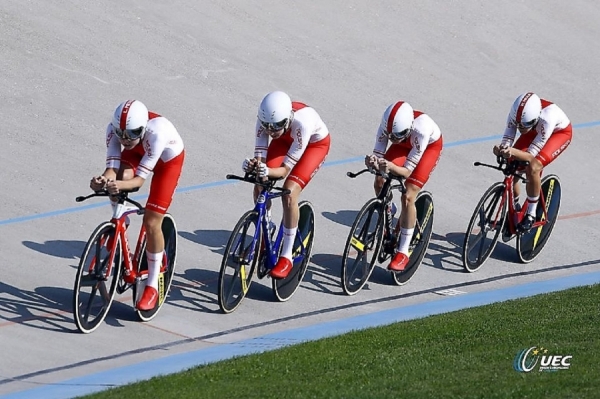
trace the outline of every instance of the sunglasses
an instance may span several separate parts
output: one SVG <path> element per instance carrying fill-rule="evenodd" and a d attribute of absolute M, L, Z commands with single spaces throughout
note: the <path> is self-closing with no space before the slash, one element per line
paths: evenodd
<path fill-rule="evenodd" d="M 384 134 L 392 139 L 397 141 L 405 139 L 409 134 L 411 129 L 407 128 L 399 132 L 389 132 L 385 130 L 384 129 Z"/>
<path fill-rule="evenodd" d="M 260 121 L 262 127 L 268 131 L 276 131 L 284 129 L 288 121 L 287 117 L 286 119 L 283 120 L 279 122 L 271 123 L 273 122 L 268 122 Z"/>
<path fill-rule="evenodd" d="M 140 128 L 132 129 L 125 129 L 115 128 L 115 133 L 120 139 L 127 140 L 131 140 L 131 141 L 139 139 L 143 133 L 144 129 L 144 127 L 138 127 Z"/>

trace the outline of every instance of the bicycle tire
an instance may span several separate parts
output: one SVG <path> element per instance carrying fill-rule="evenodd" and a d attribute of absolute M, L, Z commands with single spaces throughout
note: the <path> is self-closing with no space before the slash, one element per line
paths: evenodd
<path fill-rule="evenodd" d="M 391 272 L 392 277 L 395 284 L 400 286 L 406 284 L 414 275 L 422 262 L 428 248 L 433 229 L 434 215 L 434 204 L 432 194 L 426 191 L 421 191 L 416 198 L 415 205 L 417 212 L 417 223 L 411 240 L 409 256 L 409 262 L 404 270 L 399 272 Z"/>
<path fill-rule="evenodd" d="M 464 270 L 471 273 L 480 269 L 491 254 L 498 241 L 506 219 L 507 207 L 506 201 L 502 201 L 506 188 L 504 182 L 497 182 L 488 188 L 476 206 L 469 223 L 464 239 L 462 257 L 463 266 Z M 477 252 L 474 258 L 470 257 L 471 252 L 477 248 Z M 493 233 L 492 239 L 487 239 L 487 235 L 491 230 Z M 499 211 L 497 207 L 502 203 L 502 207 Z M 475 230 L 476 234 L 472 234 Z"/>
<path fill-rule="evenodd" d="M 559 178 L 555 175 L 546 175 L 541 182 L 541 195 L 544 195 L 545 200 L 546 212 L 548 216 L 548 222 L 526 233 L 518 235 L 517 242 L 517 251 L 519 258 L 522 263 L 528 263 L 534 260 L 541 252 L 550 237 L 559 214 L 560 208 L 562 188 Z M 543 217 L 543 209 L 538 205 L 536 220 L 541 220 Z"/>
<path fill-rule="evenodd" d="M 164 304 L 169 293 L 175 269 L 177 252 L 177 243 L 178 237 L 177 228 L 173 216 L 167 213 L 164 216 L 161 227 L 163 233 L 165 244 L 165 253 L 162 260 L 167 262 L 164 272 L 159 275 L 158 293 L 159 297 L 156 306 L 152 309 L 146 311 L 140 310 L 136 308 L 136 313 L 141 321 L 147 322 L 153 319 L 158 313 Z M 146 240 L 144 240 L 141 247 L 142 255 L 141 260 L 139 263 L 140 270 L 145 270 L 141 268 L 144 264 L 147 271 L 147 260 L 145 253 Z M 134 307 L 135 309 L 138 288 L 136 283 L 134 287 Z"/>
<path fill-rule="evenodd" d="M 312 205 L 309 201 L 301 201 L 299 204 L 299 213 L 298 232 L 295 239 L 293 257 L 299 256 L 301 251 L 300 236 L 303 239 L 304 253 L 300 262 L 295 262 L 290 272 L 286 278 L 282 279 L 272 279 L 272 289 L 274 294 L 278 301 L 284 302 L 291 298 L 293 294 L 297 291 L 306 273 L 311 256 L 314 239 L 314 209 Z"/>
<path fill-rule="evenodd" d="M 258 253 L 262 239 L 261 228 L 258 218 L 258 211 L 250 210 L 241 217 L 234 228 L 226 246 L 223 257 L 219 274 L 218 287 L 218 299 L 219 307 L 223 313 L 230 313 L 237 309 L 246 295 L 252 282 L 252 277 L 259 258 L 260 257 Z M 258 239 L 254 240 L 254 236 L 257 230 L 259 230 Z M 248 271 L 246 266 L 250 266 Z M 238 253 L 241 248 L 242 252 Z"/>
<path fill-rule="evenodd" d="M 104 320 L 108 313 L 113 302 L 119 277 L 121 272 L 121 259 L 122 255 L 120 239 L 118 237 L 115 249 L 115 254 L 111 260 L 110 250 L 106 245 L 110 237 L 114 237 L 116 231 L 115 225 L 111 222 L 104 222 L 95 229 L 88 240 L 82 254 L 77 270 L 73 292 L 73 311 L 74 321 L 79 331 L 83 333 L 90 333 L 97 329 Z M 90 292 L 84 292 L 86 287 L 90 287 Z"/>
<path fill-rule="evenodd" d="M 384 209 L 382 201 L 376 198 L 372 198 L 364 205 L 358 213 L 348 235 L 345 246 L 342 258 L 341 276 L 341 285 L 344 293 L 351 296 L 360 291 L 364 286 L 370 277 L 374 269 L 382 243 L 384 227 Z M 356 251 L 356 257 L 352 259 L 353 251 Z M 372 252 L 370 257 L 368 251 Z"/>

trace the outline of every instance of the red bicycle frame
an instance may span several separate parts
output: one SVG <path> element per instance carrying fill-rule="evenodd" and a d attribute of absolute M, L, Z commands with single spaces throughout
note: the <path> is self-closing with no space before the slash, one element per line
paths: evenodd
<path fill-rule="evenodd" d="M 514 198 L 513 185 L 515 177 L 512 175 L 507 175 L 502 183 L 505 185 L 505 195 L 502 196 L 501 202 L 495 219 L 496 223 L 499 219 L 500 213 L 504 206 L 505 202 L 508 202 L 508 210 L 507 208 L 508 215 L 507 219 L 508 225 L 508 232 L 512 235 L 517 234 L 517 226 L 523 219 L 527 211 L 527 208 L 529 204 L 529 200 L 527 198 L 519 211 L 516 210 L 514 204 Z M 547 220 L 546 200 L 542 191 L 540 191 L 539 201 L 538 206 L 541 206 L 543 212 L 541 220 L 533 222 L 532 229 L 545 225 Z"/>

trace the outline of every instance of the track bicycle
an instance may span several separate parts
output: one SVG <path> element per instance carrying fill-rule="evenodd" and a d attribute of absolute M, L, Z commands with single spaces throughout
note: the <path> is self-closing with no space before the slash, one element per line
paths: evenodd
<path fill-rule="evenodd" d="M 283 235 L 282 223 L 278 229 L 276 237 L 273 240 L 274 229 L 269 226 L 269 221 L 267 217 L 267 204 L 274 199 L 290 193 L 287 189 L 275 186 L 278 179 L 270 179 L 266 181 L 258 181 L 255 173 L 246 173 L 243 177 L 234 175 L 226 175 L 227 179 L 238 180 L 260 186 L 261 190 L 257 198 L 254 209 L 247 211 L 239 220 L 233 230 L 226 246 L 222 260 L 219 276 L 218 287 L 218 300 L 221 311 L 225 313 L 230 313 L 237 309 L 248 292 L 255 270 L 258 278 L 262 280 L 277 263 L 282 243 Z M 308 201 L 299 201 L 299 221 L 293 251 L 293 268 L 285 279 L 272 279 L 272 291 L 279 302 L 287 301 L 297 290 L 306 272 L 311 256 L 314 238 L 314 210 L 312 204 Z"/>
<path fill-rule="evenodd" d="M 375 170 L 367 168 L 355 173 L 347 172 L 347 177 L 354 178 L 366 172 L 370 172 L 385 178 L 382 189 L 376 197 L 367 201 L 358 213 L 347 238 L 342 258 L 341 283 L 344 292 L 348 295 L 354 295 L 366 284 L 377 262 L 383 263 L 394 255 L 398 242 L 400 227 L 400 218 L 393 226 L 393 217 L 388 210 L 391 206 L 393 190 L 405 193 L 404 178 L 391 174 L 385 174 Z M 405 269 L 399 272 L 391 271 L 392 279 L 396 285 L 404 285 L 413 277 L 424 257 L 432 234 L 434 215 L 434 207 L 432 194 L 426 191 L 421 191 L 418 195 L 415 202 L 417 217 L 415 228 L 409 247 L 409 262 Z"/>
<path fill-rule="evenodd" d="M 148 266 L 145 252 L 146 242 L 146 231 L 142 224 L 137 240 L 135 251 L 131 253 L 128 240 L 126 219 L 130 214 L 144 215 L 144 206 L 128 197 L 128 192 L 121 192 L 113 197 L 118 200 L 111 219 L 98 225 L 89 238 L 81 256 L 74 285 L 73 300 L 73 311 L 75 324 L 81 333 L 90 333 L 98 328 L 107 315 L 116 293 L 122 294 L 131 288 L 134 308 L 143 293 L 148 275 Z M 155 317 L 164 303 L 170 288 L 176 263 L 177 247 L 177 230 L 174 218 L 167 212 L 162 223 L 162 229 L 165 239 L 165 248 L 159 276 L 158 299 L 156 306 L 150 310 L 145 311 L 135 308 L 140 321 L 150 321 Z M 107 190 L 102 190 L 86 196 L 77 196 L 76 201 L 81 202 L 94 197 L 109 197 Z"/>
<path fill-rule="evenodd" d="M 462 258 L 465 271 L 474 272 L 478 270 L 490 256 L 501 235 L 503 241 L 507 242 L 516 237 L 516 249 L 521 263 L 528 263 L 532 261 L 539 255 L 549 239 L 559 213 L 561 198 L 561 184 L 559 179 L 556 175 L 550 174 L 542 178 L 540 196 L 536 211 L 536 219 L 531 229 L 525 232 L 519 231 L 518 226 L 525 216 L 529 202 L 527 198 L 520 210 L 515 208 L 513 184 L 516 179 L 526 182 L 522 175 L 524 167 L 528 165 L 527 161 L 510 160 L 497 156 L 497 165 L 491 165 L 475 161 L 474 166 L 483 166 L 497 170 L 504 174 L 504 180 L 494 184 L 484 193 L 476 207 L 470 220 L 464 239 Z"/>

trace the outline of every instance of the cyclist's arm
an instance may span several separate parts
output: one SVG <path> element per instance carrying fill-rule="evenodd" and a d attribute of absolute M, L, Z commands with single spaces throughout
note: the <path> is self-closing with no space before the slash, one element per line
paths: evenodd
<path fill-rule="evenodd" d="M 501 141 L 500 146 L 506 146 L 510 147 L 513 145 L 516 135 L 517 130 L 516 128 L 516 124 L 515 120 L 512 119 L 510 113 L 507 118 L 506 127 Z"/>
<path fill-rule="evenodd" d="M 268 134 L 265 130 L 261 125 L 259 120 L 257 119 L 255 130 L 255 146 L 254 155 L 256 159 L 261 161 L 267 156 L 267 152 L 269 143 L 269 138 Z"/>
<path fill-rule="evenodd" d="M 401 176 L 405 178 L 409 177 L 411 173 L 411 170 L 403 166 L 400 166 L 396 165 L 391 162 L 388 163 L 388 168 L 391 173 L 395 175 Z"/>
<path fill-rule="evenodd" d="M 145 181 L 145 179 L 140 176 L 136 176 L 131 179 L 127 180 L 120 180 L 116 181 L 116 185 L 119 190 L 129 191 L 142 187 Z"/>
<path fill-rule="evenodd" d="M 281 165 L 283 166 L 277 167 L 269 168 L 269 177 L 272 178 L 283 178 L 287 176 L 291 170 L 291 168 L 285 164 Z"/>
<path fill-rule="evenodd" d="M 519 150 L 515 148 L 511 147 L 506 148 L 508 149 L 503 150 L 503 155 L 504 153 L 506 158 L 511 157 L 517 160 L 522 161 L 529 161 L 530 163 L 535 159 L 534 155 L 526 151 Z"/>
<path fill-rule="evenodd" d="M 388 142 L 388 138 L 381 127 L 379 125 L 376 135 L 375 145 L 374 146 L 372 155 L 377 156 L 375 157 L 380 158 L 384 157 L 387 148 Z"/>
<path fill-rule="evenodd" d="M 101 176 L 103 176 L 107 179 L 105 180 L 115 180 L 118 172 L 118 170 L 114 168 L 106 168 L 104 172 L 103 172 Z"/>

